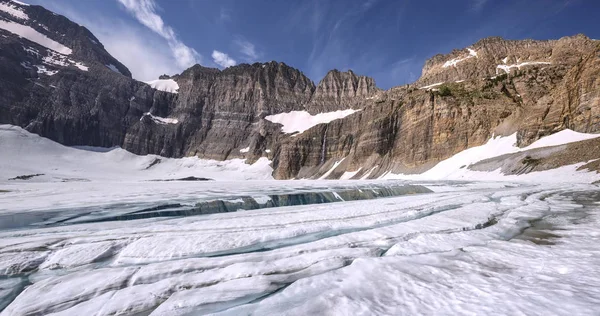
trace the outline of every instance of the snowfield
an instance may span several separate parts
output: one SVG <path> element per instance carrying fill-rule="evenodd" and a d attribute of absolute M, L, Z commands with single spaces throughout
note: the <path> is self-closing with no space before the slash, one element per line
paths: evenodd
<path fill-rule="evenodd" d="M 270 162 L 265 158 L 249 166 L 240 159 L 223 162 L 193 158 L 171 159 L 152 155 L 138 156 L 118 148 L 66 147 L 13 126 L 0 125 L 0 315 L 403 315 L 462 314 L 533 315 L 599 315 L 600 307 L 600 186 L 590 183 L 593 175 L 565 178 L 563 171 L 555 171 L 554 177 L 568 182 L 510 180 L 490 172 L 499 181 L 369 180 L 322 180 L 272 181 Z M 470 152 L 450 158 L 445 165 L 431 169 L 431 178 L 448 178 L 445 170 L 463 171 L 460 166 L 518 149 L 511 137 L 495 138 Z M 534 148 L 566 143 L 593 137 L 565 130 L 530 145 Z M 218 181 L 167 181 L 191 176 L 213 178 Z M 262 208 L 241 210 L 248 205 Z"/>
<path fill-rule="evenodd" d="M 585 182 L 589 183 L 600 180 L 600 175 L 595 172 L 577 171 L 578 167 L 584 163 L 566 166 L 556 169 L 520 175 L 504 175 L 498 170 L 490 172 L 482 172 L 470 170 L 466 167 L 483 160 L 507 154 L 525 151 L 538 148 L 561 145 L 595 138 L 600 137 L 600 134 L 585 134 L 566 129 L 538 140 L 525 148 L 516 147 L 517 139 L 516 133 L 506 137 L 493 137 L 486 144 L 469 148 L 437 164 L 432 168 L 421 174 L 412 174 L 408 175 L 388 173 L 381 178 L 386 179 L 423 180 L 468 180 L 491 181 L 522 181 L 545 182 Z"/>

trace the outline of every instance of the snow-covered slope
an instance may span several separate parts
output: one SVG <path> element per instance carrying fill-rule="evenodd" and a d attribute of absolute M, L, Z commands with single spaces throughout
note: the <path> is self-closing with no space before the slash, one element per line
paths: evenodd
<path fill-rule="evenodd" d="M 210 178 L 217 180 L 272 179 L 270 161 L 263 157 L 251 166 L 247 164 L 241 159 L 236 159 L 224 161 L 205 160 L 192 157 L 178 159 L 166 158 L 154 155 L 138 156 L 119 148 L 74 148 L 64 146 L 50 140 L 28 132 L 18 127 L 7 125 L 0 125 L 0 183 L 14 183 L 8 179 L 24 175 L 43 174 L 32 178 L 31 182 L 48 181 L 52 182 L 69 181 L 124 181 L 170 179 L 192 176 Z"/>
<path fill-rule="evenodd" d="M 566 166 L 557 169 L 520 175 L 505 176 L 498 170 L 490 172 L 470 171 L 468 166 L 483 160 L 504 155 L 538 148 L 561 145 L 599 137 L 600 134 L 590 134 L 580 133 L 567 129 L 545 137 L 524 148 L 516 147 L 517 137 L 516 133 L 506 137 L 494 137 L 485 144 L 467 149 L 439 163 L 432 168 L 421 174 L 409 174 L 411 175 L 389 173 L 383 176 L 384 179 L 429 180 L 487 180 L 496 181 L 500 180 L 519 181 L 550 182 L 593 182 L 600 179 L 600 175 L 595 172 L 576 171 L 581 164 Z"/>

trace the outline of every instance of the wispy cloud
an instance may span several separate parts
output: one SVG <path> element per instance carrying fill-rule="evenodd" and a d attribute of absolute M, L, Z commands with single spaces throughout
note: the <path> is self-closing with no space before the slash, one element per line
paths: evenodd
<path fill-rule="evenodd" d="M 238 47 L 240 49 L 240 53 L 243 55 L 243 59 L 247 62 L 253 62 L 257 60 L 260 56 L 260 54 L 258 53 L 254 44 L 242 38 L 237 38 L 234 42 Z"/>
<path fill-rule="evenodd" d="M 478 12 L 482 10 L 488 1 L 489 0 L 471 0 L 471 11 L 476 12 Z"/>
<path fill-rule="evenodd" d="M 212 57 L 214 62 L 218 65 L 224 68 L 230 67 L 236 65 L 236 61 L 228 56 L 228 54 L 215 50 L 212 53 Z"/>
<path fill-rule="evenodd" d="M 176 62 L 179 67 L 184 68 L 191 66 L 201 61 L 201 56 L 194 49 L 187 46 L 179 40 L 175 32 L 170 26 L 166 25 L 160 15 L 156 13 L 157 4 L 153 0 L 116 0 L 124 6 L 127 11 L 131 14 L 142 24 L 166 40 L 171 50 Z"/>
<path fill-rule="evenodd" d="M 219 17 L 219 22 L 230 22 L 231 20 L 231 16 L 230 12 L 226 9 L 221 7 Z"/>
<path fill-rule="evenodd" d="M 362 4 L 364 5 L 362 5 L 365 10 L 367 10 L 373 6 L 378 0 L 367 0 L 367 1 Z"/>

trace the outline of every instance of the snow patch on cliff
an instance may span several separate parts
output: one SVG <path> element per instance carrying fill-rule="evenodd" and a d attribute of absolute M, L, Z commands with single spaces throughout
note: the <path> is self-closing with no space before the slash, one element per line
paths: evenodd
<path fill-rule="evenodd" d="M 446 82 L 438 82 L 440 83 L 436 83 L 429 85 L 418 88 L 420 89 L 430 89 L 437 86 L 444 84 Z"/>
<path fill-rule="evenodd" d="M 292 133 L 297 132 L 301 133 L 319 124 L 329 123 L 334 120 L 340 119 L 359 111 L 360 110 L 349 109 L 345 110 L 340 110 L 332 112 L 321 113 L 314 115 L 312 115 L 306 111 L 293 111 L 286 113 L 282 113 L 265 117 L 265 119 L 271 122 L 283 125 L 282 128 L 282 132 L 287 133 Z"/>
<path fill-rule="evenodd" d="M 66 55 L 70 55 L 73 51 L 71 49 L 51 39 L 32 28 L 21 24 L 9 21 L 0 20 L 0 28 L 8 31 L 33 42 L 62 54 Z"/>
<path fill-rule="evenodd" d="M 16 6 L 12 5 L 9 3 L 0 3 L 0 11 L 3 11 L 17 18 L 27 20 L 29 19 L 28 15 L 19 8 Z"/>
<path fill-rule="evenodd" d="M 465 57 L 461 58 L 455 58 L 448 61 L 444 63 L 443 68 L 452 67 L 450 66 L 455 66 L 459 63 L 466 60 L 474 57 L 478 57 L 478 55 L 476 51 L 470 48 L 467 48 L 468 52 L 469 50 L 469 55 Z"/>
<path fill-rule="evenodd" d="M 497 67 L 496 72 L 497 74 L 499 69 L 504 71 L 508 74 L 512 68 L 516 68 L 520 70 L 522 66 L 523 67 L 526 66 L 539 65 L 543 65 L 552 64 L 549 62 L 543 62 L 535 61 L 533 62 L 525 62 L 517 64 L 507 65 L 497 65 Z"/>
<path fill-rule="evenodd" d="M 362 170 L 362 167 L 354 171 L 346 171 L 340 178 L 340 180 L 348 180 L 355 176 L 358 173 Z"/>
<path fill-rule="evenodd" d="M 47 69 L 44 65 L 35 65 L 36 68 L 37 66 L 37 73 L 40 74 L 44 74 L 50 76 L 54 75 L 59 72 L 58 71 L 52 70 Z"/>
<path fill-rule="evenodd" d="M 163 91 L 173 93 L 178 93 L 179 86 L 178 85 L 176 81 L 172 79 L 159 79 L 157 80 L 150 81 L 144 82 L 148 84 L 152 87 L 152 88 Z"/>
<path fill-rule="evenodd" d="M 333 165 L 326 173 L 322 175 L 319 179 L 320 180 L 326 179 L 339 165 L 347 158 L 345 157 L 338 161 L 335 161 Z"/>
<path fill-rule="evenodd" d="M 52 51 L 48 51 L 49 55 L 42 58 L 43 63 L 50 65 L 65 67 L 71 65 L 83 71 L 88 71 L 89 68 L 82 63 L 83 62 L 78 62 L 68 58 L 66 56 L 56 53 Z"/>
<path fill-rule="evenodd" d="M 141 121 L 145 116 L 149 116 L 155 123 L 160 124 L 166 125 L 167 124 L 177 124 L 180 122 L 176 119 L 172 118 L 166 118 L 152 115 L 150 112 L 146 112 L 148 113 L 144 113 L 144 114 L 140 120 Z"/>

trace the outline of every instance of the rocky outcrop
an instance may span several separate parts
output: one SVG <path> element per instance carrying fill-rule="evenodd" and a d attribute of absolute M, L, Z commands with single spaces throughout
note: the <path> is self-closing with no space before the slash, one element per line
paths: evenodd
<path fill-rule="evenodd" d="M 380 89 L 377 88 L 373 79 L 369 77 L 356 75 L 351 70 L 344 72 L 336 70 L 331 70 L 326 75 L 319 83 L 309 103 L 305 106 L 307 111 L 314 114 L 324 112 L 328 112 L 347 109 L 358 109 L 363 107 Z"/>

